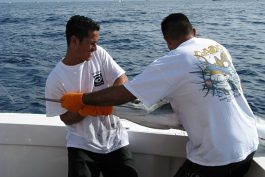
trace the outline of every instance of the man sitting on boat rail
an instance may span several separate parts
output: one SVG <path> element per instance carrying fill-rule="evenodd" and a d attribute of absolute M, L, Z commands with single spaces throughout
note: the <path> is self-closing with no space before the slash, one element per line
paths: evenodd
<path fill-rule="evenodd" d="M 89 93 L 67 93 L 61 98 L 62 106 L 71 109 L 70 103 L 80 108 L 84 105 L 95 105 L 104 106 L 119 105 L 128 102 L 137 98 L 143 102 L 146 106 L 150 106 L 166 98 L 171 104 L 176 116 L 187 132 L 189 139 L 186 147 L 187 153 L 187 159 L 175 175 L 175 177 L 243 177 L 247 172 L 249 168 L 251 160 L 258 146 L 258 136 L 255 123 L 255 117 L 247 102 L 242 90 L 239 77 L 233 65 L 231 56 L 226 48 L 214 40 L 196 37 L 196 32 L 189 20 L 184 14 L 178 13 L 174 13 L 166 17 L 161 23 L 162 33 L 170 51 L 164 56 L 156 60 L 147 67 L 141 74 L 137 76 L 131 81 L 122 85 L 111 87 L 97 92 Z"/>

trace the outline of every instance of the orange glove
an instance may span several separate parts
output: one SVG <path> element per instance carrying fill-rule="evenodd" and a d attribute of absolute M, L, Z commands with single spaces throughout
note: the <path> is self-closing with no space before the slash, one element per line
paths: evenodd
<path fill-rule="evenodd" d="M 61 103 L 62 107 L 72 112 L 77 112 L 85 106 L 82 100 L 83 94 L 84 93 L 69 92 L 67 93 L 62 97 L 60 101 L 61 101 Z"/>
<path fill-rule="evenodd" d="M 81 116 L 85 116 L 89 115 L 91 116 L 106 115 L 104 116 L 110 115 L 112 114 L 113 108 L 112 106 L 96 106 L 86 105 L 86 106 L 79 110 L 78 112 Z"/>

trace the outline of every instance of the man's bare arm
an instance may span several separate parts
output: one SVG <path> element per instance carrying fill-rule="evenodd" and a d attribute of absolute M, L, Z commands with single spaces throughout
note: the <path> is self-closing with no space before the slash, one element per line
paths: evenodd
<path fill-rule="evenodd" d="M 67 112 L 61 115 L 60 116 L 61 120 L 67 125 L 71 125 L 72 124 L 77 123 L 83 120 L 86 117 L 84 117 L 77 113 L 68 111 Z M 118 78 L 115 81 L 113 85 L 118 86 L 118 85 L 122 85 L 124 83 L 128 82 L 128 77 L 124 74 L 122 75 Z"/>
<path fill-rule="evenodd" d="M 124 74 L 123 74 L 114 82 L 113 87 L 108 88 L 97 92 L 89 93 L 88 93 L 83 96 L 83 101 L 85 97 L 86 100 L 87 98 L 87 102 L 83 102 L 86 104 L 91 104 L 99 106 L 108 106 L 119 105 L 133 100 L 136 99 L 122 84 L 128 82 L 128 77 Z"/>
<path fill-rule="evenodd" d="M 73 112 L 67 111 L 67 112 L 61 115 L 60 114 L 60 119 L 67 125 L 69 125 L 77 123 L 83 120 L 85 117 L 82 116 L 75 112 Z"/>
<path fill-rule="evenodd" d="M 83 103 L 89 105 L 107 106 L 111 106 L 120 105 L 136 99 L 136 97 L 123 86 L 125 85 L 120 85 L 111 87 L 95 92 L 91 93 L 87 93 L 83 95 Z"/>

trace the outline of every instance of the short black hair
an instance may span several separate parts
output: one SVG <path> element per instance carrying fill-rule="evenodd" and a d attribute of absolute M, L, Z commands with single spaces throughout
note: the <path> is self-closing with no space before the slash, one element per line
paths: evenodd
<path fill-rule="evenodd" d="M 164 36 L 164 37 L 168 37 L 176 40 L 183 36 L 189 35 L 193 28 L 192 25 L 189 20 L 188 17 L 181 13 L 173 13 L 164 18 L 164 19 L 161 24 L 161 29 Z"/>
<path fill-rule="evenodd" d="M 83 16 L 77 15 L 73 15 L 68 21 L 66 25 L 66 35 L 67 45 L 71 44 L 70 43 L 70 40 L 73 35 L 77 37 L 80 41 L 82 41 L 84 37 L 88 36 L 89 32 L 98 31 L 100 30 L 100 28 L 99 24 L 90 18 Z"/>

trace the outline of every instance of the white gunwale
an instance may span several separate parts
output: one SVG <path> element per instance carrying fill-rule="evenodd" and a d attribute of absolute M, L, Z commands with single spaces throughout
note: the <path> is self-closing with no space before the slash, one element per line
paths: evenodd
<path fill-rule="evenodd" d="M 67 152 L 65 146 L 66 142 L 65 137 L 66 130 L 64 124 L 60 121 L 59 117 L 46 117 L 45 114 L 6 113 L 0 113 L 0 165 L 1 177 L 17 176 L 24 177 L 31 177 L 38 175 L 39 177 L 46 176 L 54 177 L 67 176 Z M 122 124 L 128 131 L 131 149 L 136 160 L 136 164 L 139 171 L 140 177 L 173 176 L 178 167 L 183 161 L 186 155 L 185 149 L 188 138 L 185 131 L 172 129 L 166 130 L 161 130 L 144 127 L 126 120 L 122 120 Z M 252 166 L 247 177 L 260 177 L 265 176 L 265 148 L 261 146 L 255 155 Z"/>

